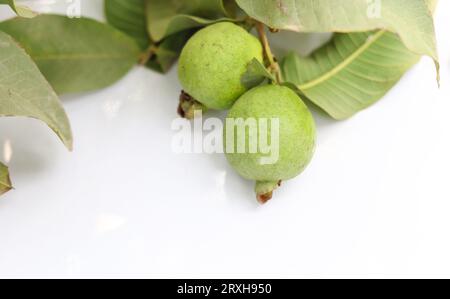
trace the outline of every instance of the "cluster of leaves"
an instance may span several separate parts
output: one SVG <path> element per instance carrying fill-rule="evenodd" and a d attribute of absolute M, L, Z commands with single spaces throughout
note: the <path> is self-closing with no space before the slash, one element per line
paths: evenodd
<path fill-rule="evenodd" d="M 37 15 L 28 8 L 17 5 L 14 0 L 0 0 L 0 4 L 9 5 L 19 16 L 0 23 L 0 116 L 22 116 L 35 118 L 44 121 L 59 137 L 68 149 L 72 149 L 73 140 L 69 122 L 58 96 L 63 94 L 85 92 L 103 88 L 116 82 L 138 63 L 158 72 L 167 72 L 174 63 L 186 42 L 195 31 L 202 27 L 225 20 L 251 26 L 255 20 L 275 29 L 302 32 L 336 32 L 331 41 L 307 57 L 300 57 L 294 52 L 281 59 L 281 71 L 284 82 L 336 119 L 348 118 L 381 98 L 422 55 L 430 56 L 438 63 L 432 14 L 437 0 L 387 0 L 381 2 L 380 15 L 372 17 L 368 12 L 369 0 L 312 0 L 105 0 L 106 23 L 84 18 L 71 19 L 65 16 L 51 15 Z M 261 78 L 275 79 L 264 67 L 256 61 L 249 65 L 249 69 L 243 80 L 250 84 L 257 84 Z M 0 163 L 0 195 L 12 188 L 7 167 Z"/>

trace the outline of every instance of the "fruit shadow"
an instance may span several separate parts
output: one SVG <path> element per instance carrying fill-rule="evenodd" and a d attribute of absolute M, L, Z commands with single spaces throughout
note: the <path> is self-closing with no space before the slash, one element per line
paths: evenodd
<path fill-rule="evenodd" d="M 261 205 L 257 203 L 254 191 L 255 182 L 253 181 L 242 178 L 231 166 L 228 162 L 224 154 L 209 154 L 211 155 L 206 155 L 210 161 L 210 163 L 214 168 L 216 173 L 222 173 L 222 179 L 220 183 L 224 199 L 230 202 L 245 206 L 251 209 L 257 208 Z M 204 117 L 205 119 L 212 117 L 218 118 L 224 121 L 226 117 L 226 111 L 209 111 Z"/>
<path fill-rule="evenodd" d="M 208 155 L 209 159 L 216 169 L 224 174 L 224 179 L 221 186 L 224 199 L 230 202 L 238 204 L 252 209 L 259 207 L 259 205 L 256 200 L 254 189 L 255 184 L 254 181 L 248 180 L 241 177 L 229 164 L 223 154 L 215 154 L 213 155 Z"/>

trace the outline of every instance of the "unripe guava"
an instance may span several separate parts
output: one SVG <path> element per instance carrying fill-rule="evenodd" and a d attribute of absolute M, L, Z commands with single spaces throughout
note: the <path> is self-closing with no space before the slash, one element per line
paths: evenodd
<path fill-rule="evenodd" d="M 281 181 L 292 179 L 297 176 L 304 170 L 311 160 L 314 152 L 315 144 L 315 124 L 311 113 L 298 95 L 288 87 L 273 85 L 259 86 L 242 95 L 229 112 L 224 131 L 224 146 L 227 159 L 235 170 L 244 178 L 257 181 L 256 190 L 260 202 L 265 202 L 271 198 L 272 192 L 280 185 Z M 235 125 L 239 119 L 246 121 L 246 125 L 252 124 L 250 120 L 255 119 L 253 123 L 258 123 L 258 132 L 252 131 L 248 127 L 244 130 L 240 130 L 237 125 L 233 127 L 229 124 L 230 119 Z M 239 152 L 237 146 L 242 139 L 240 135 L 245 135 L 245 152 Z M 249 144 L 258 139 L 258 150 L 252 153 Z M 277 144 L 278 146 L 278 160 L 273 159 L 268 163 L 268 156 L 275 156 Z M 270 154 L 264 149 L 263 144 L 271 145 L 272 149 Z M 261 142 L 261 136 L 267 137 L 268 143 Z M 264 127 L 259 123 L 268 124 L 268 130 L 263 131 Z M 230 140 L 233 144 L 230 147 Z"/>
<path fill-rule="evenodd" d="M 248 64 L 255 58 L 262 63 L 263 59 L 263 50 L 261 44 L 257 38 L 250 34 L 242 28 L 232 23 L 226 22 L 221 22 L 205 28 L 196 33 L 187 43 L 182 51 L 179 62 L 178 73 L 180 82 L 185 92 L 208 108 L 220 110 L 225 109 L 229 109 L 234 103 L 246 90 L 245 86 L 241 82 L 242 75 L 246 72 Z"/>

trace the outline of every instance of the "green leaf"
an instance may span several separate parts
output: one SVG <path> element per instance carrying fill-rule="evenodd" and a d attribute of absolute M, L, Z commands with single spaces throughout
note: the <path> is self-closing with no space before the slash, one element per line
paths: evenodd
<path fill-rule="evenodd" d="M 134 38 L 143 50 L 148 48 L 151 43 L 149 35 L 147 31 L 147 25 L 145 13 L 145 0 L 105 0 L 105 13 L 108 23 L 125 33 Z"/>
<path fill-rule="evenodd" d="M 69 122 L 65 112 L 55 92 L 45 79 L 33 61 L 26 53 L 11 37 L 0 31 L 0 116 L 19 116 L 35 118 L 45 122 L 61 139 L 68 149 L 72 149 L 72 135 Z"/>
<path fill-rule="evenodd" d="M 300 91 L 311 101 L 323 109 L 335 119 L 344 119 L 349 117 L 369 106 L 381 98 L 393 87 L 406 71 L 418 61 L 420 57 L 407 49 L 395 34 L 385 31 L 375 31 L 362 33 L 336 34 L 328 44 L 314 52 L 310 57 L 305 58 L 292 54 L 288 55 L 282 63 L 283 74 L 286 81 L 295 84 Z"/>
<path fill-rule="evenodd" d="M 36 16 L 37 14 L 27 7 L 22 5 L 17 5 L 15 0 L 0 0 L 0 4 L 6 4 L 10 6 L 14 11 L 18 15 L 22 17 L 31 18 Z"/>
<path fill-rule="evenodd" d="M 173 65 L 179 56 L 182 49 L 193 32 L 187 31 L 179 32 L 168 37 L 157 43 L 152 41 L 147 30 L 147 24 L 145 12 L 145 0 L 105 0 L 105 12 L 109 23 L 113 26 L 135 39 L 138 43 L 143 51 L 150 52 L 151 57 L 146 66 L 161 73 L 166 73 Z"/>
<path fill-rule="evenodd" d="M 290 30 L 301 32 L 354 32 L 369 31 L 377 29 L 385 29 L 397 33 L 408 49 L 417 54 L 431 56 L 437 63 L 438 57 L 436 46 L 435 30 L 430 8 L 434 1 L 420 0 L 385 0 L 381 1 L 361 0 L 313 0 L 281 0 L 277 1 L 269 0 L 237 0 L 238 5 L 250 16 L 274 28 Z"/>
<path fill-rule="evenodd" d="M 147 0 L 146 10 L 148 30 L 153 40 L 157 42 L 170 35 L 193 28 L 197 28 L 209 25 L 219 21 L 230 20 L 224 4 L 224 0 L 193 0 L 189 1 L 181 0 Z"/>
<path fill-rule="evenodd" d="M 155 46 L 155 52 L 153 57 L 146 66 L 150 67 L 150 68 L 162 73 L 165 73 L 171 68 L 178 58 L 184 46 L 189 39 L 193 33 L 190 29 L 170 36 L 166 38 L 161 42 Z"/>
<path fill-rule="evenodd" d="M 50 15 L 41 15 L 31 19 L 17 18 L 0 23 L 0 29 L 13 37 L 21 44 L 36 63 L 41 71 L 58 94 L 83 92 L 95 90 L 111 85 L 124 76 L 137 62 L 141 52 L 136 42 L 131 38 L 112 27 L 87 18 L 72 19 L 64 16 Z"/>
<path fill-rule="evenodd" d="M 9 176 L 9 172 L 7 167 L 1 163 L 0 164 L 0 195 L 2 195 L 6 193 L 12 189 L 12 186 L 11 181 Z"/>
<path fill-rule="evenodd" d="M 256 59 L 253 59 L 249 64 L 247 68 L 247 72 L 243 75 L 241 80 L 243 85 L 248 89 L 254 88 L 255 87 L 263 83 L 267 79 L 273 82 L 277 80 L 274 77 L 266 68 L 261 62 Z"/>

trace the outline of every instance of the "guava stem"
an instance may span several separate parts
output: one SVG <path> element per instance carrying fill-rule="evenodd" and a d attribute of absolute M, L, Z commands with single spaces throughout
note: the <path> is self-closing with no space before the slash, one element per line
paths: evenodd
<path fill-rule="evenodd" d="M 257 30 L 262 44 L 264 49 L 265 55 L 270 65 L 269 66 L 271 72 L 275 74 L 276 80 L 279 85 L 283 82 L 283 79 L 280 67 L 271 49 L 269 41 L 266 33 L 265 26 L 262 22 L 257 22 L 256 25 Z"/>
<path fill-rule="evenodd" d="M 278 181 L 265 181 L 267 182 L 261 181 L 257 181 L 256 183 L 255 190 L 257 195 L 257 199 L 260 204 L 264 204 L 271 200 L 273 196 L 273 192 L 281 186 L 282 181 Z"/>

